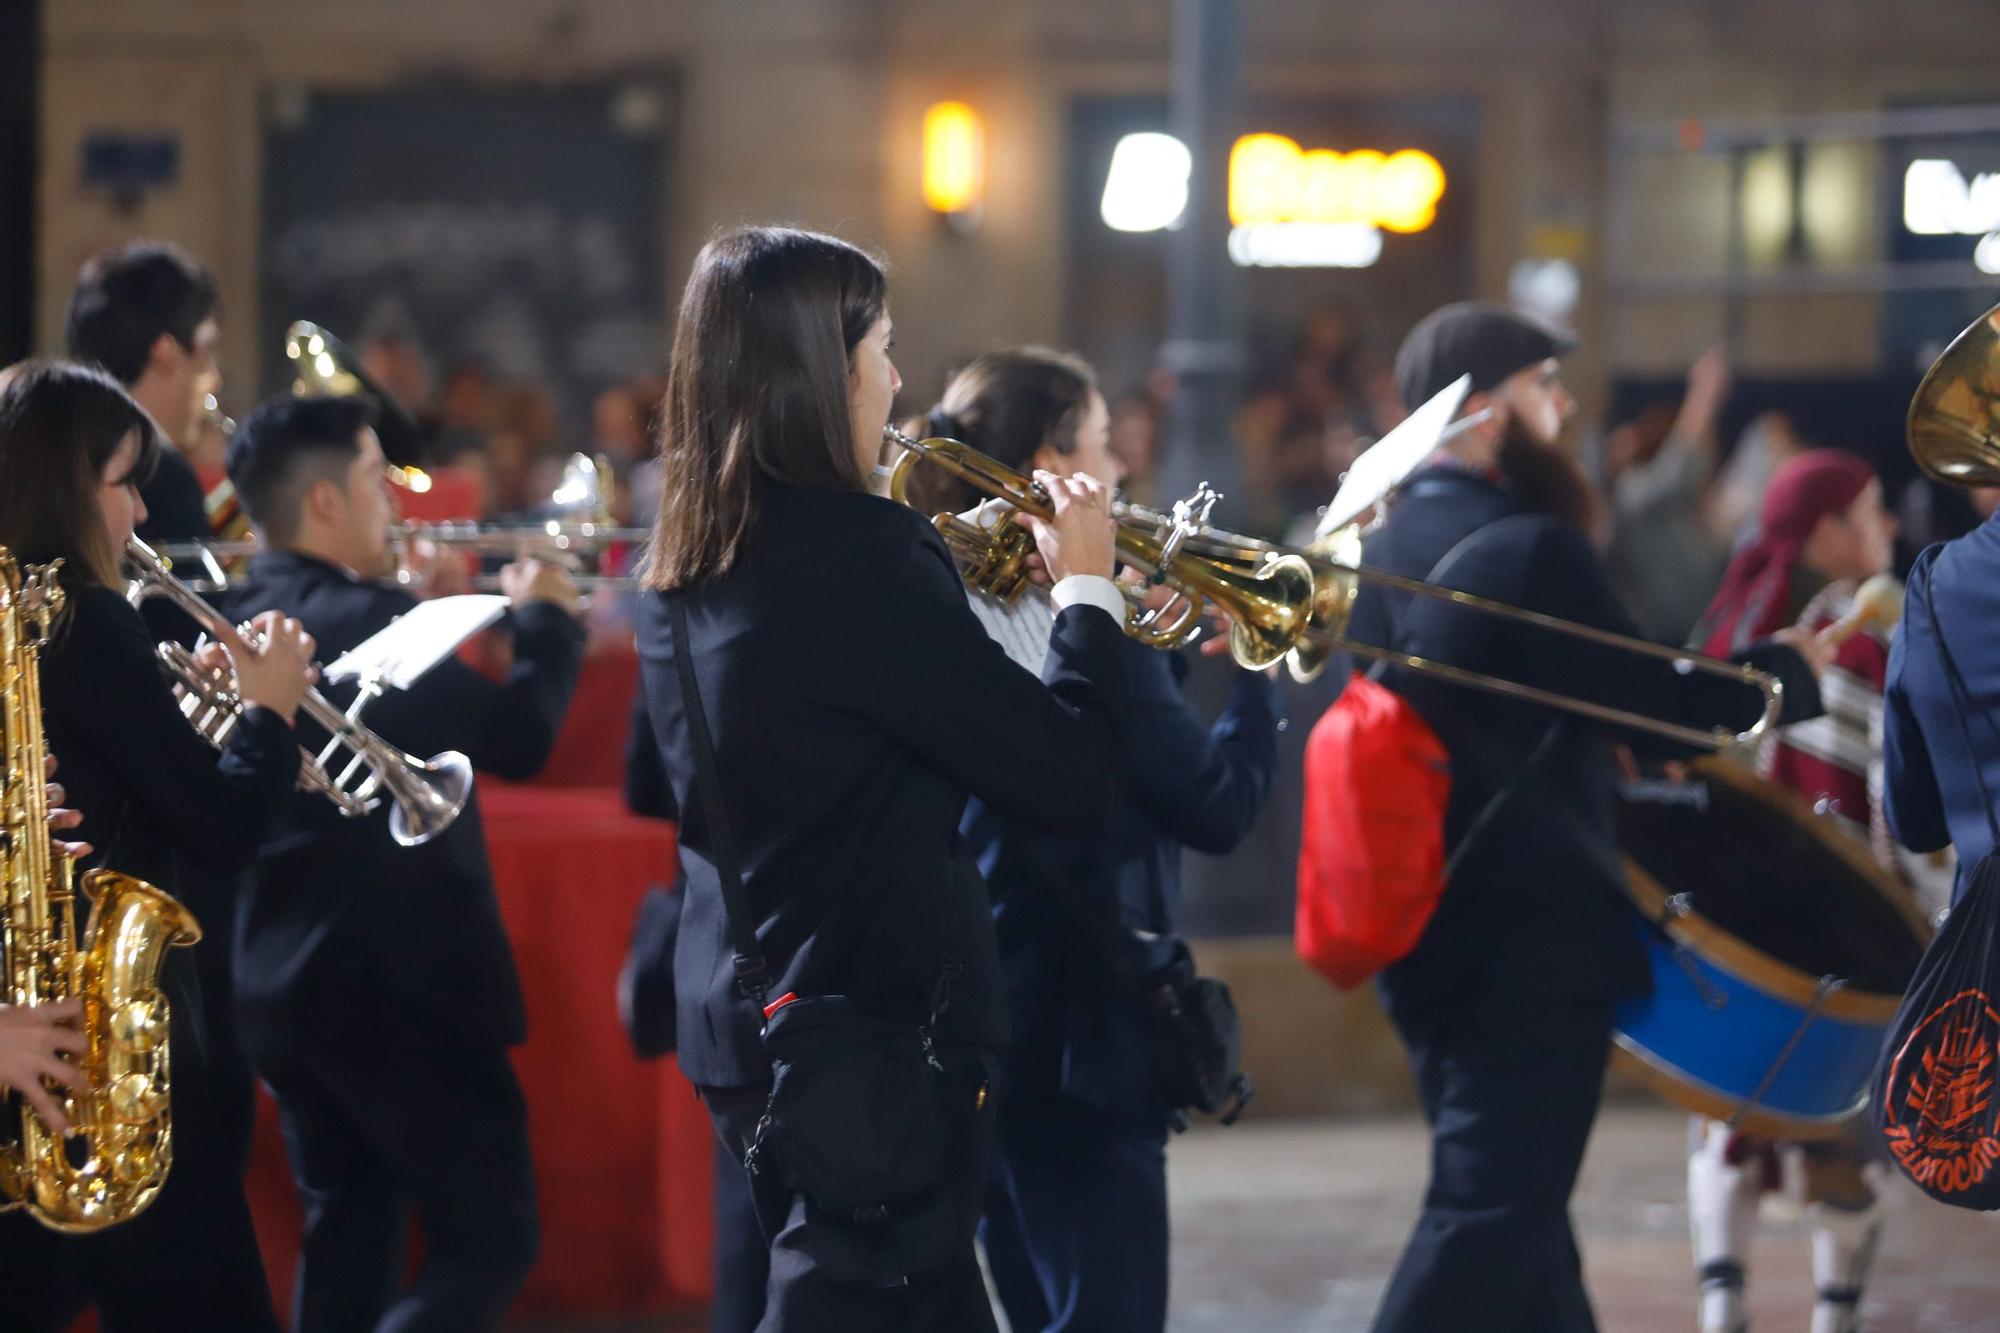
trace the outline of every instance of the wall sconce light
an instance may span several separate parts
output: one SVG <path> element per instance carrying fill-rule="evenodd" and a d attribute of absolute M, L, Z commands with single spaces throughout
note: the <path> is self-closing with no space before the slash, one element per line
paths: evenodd
<path fill-rule="evenodd" d="M 960 230 L 969 231 L 978 225 L 983 203 L 985 176 L 984 124 L 978 112 L 965 102 L 949 101 L 932 104 L 924 114 L 922 187 L 925 204 Z"/>

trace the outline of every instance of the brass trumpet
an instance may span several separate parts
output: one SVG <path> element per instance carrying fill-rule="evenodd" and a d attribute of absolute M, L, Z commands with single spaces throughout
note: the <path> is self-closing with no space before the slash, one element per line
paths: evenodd
<path fill-rule="evenodd" d="M 1113 508 L 1119 554 L 1180 594 L 1164 613 L 1132 611 L 1126 631 L 1156 647 L 1180 647 L 1199 636 L 1204 618 L 1217 613 L 1229 619 L 1232 657 L 1244 667 L 1261 668 L 1288 657 L 1294 676 L 1309 681 L 1335 651 L 1353 652 L 1474 688 L 1711 749 L 1755 743 L 1776 722 L 1782 703 L 1782 683 L 1770 672 L 1615 633 L 1361 565 L 1359 531 L 1344 527 L 1303 552 L 1211 527 L 1207 517 L 1219 497 L 1205 485 L 1166 512 L 1118 502 Z M 1761 694 L 1762 710 L 1754 725 L 1740 732 L 1695 727 L 1353 640 L 1345 634 L 1361 581 L 1453 604 L 1741 683 Z M 890 427 L 885 436 L 905 450 L 889 472 L 889 496 L 906 504 L 909 470 L 919 461 L 934 462 L 965 482 L 1021 511 L 1047 517 L 1047 497 L 1032 480 L 956 440 L 916 440 Z M 969 584 L 1010 601 L 1028 584 L 1025 561 L 1033 538 L 1006 514 L 991 528 L 948 513 L 932 520 L 950 545 Z"/>
<path fill-rule="evenodd" d="M 315 689 L 307 689 L 299 709 L 328 733 L 329 739 L 318 753 L 303 749 L 298 788 L 327 798 L 346 817 L 359 817 L 376 809 L 385 793 L 393 803 L 389 822 L 391 834 L 401 846 L 422 845 L 447 829 L 463 809 L 472 788 L 472 768 L 465 755 L 449 750 L 422 761 L 387 743 L 359 721 L 360 712 L 375 694 L 364 688 L 344 713 Z M 205 739 L 219 749 L 233 730 L 244 707 L 230 680 L 203 667 L 183 645 L 170 641 L 158 645 L 158 657 L 171 675 L 182 712 Z M 224 617 L 172 573 L 163 559 L 136 536 L 127 545 L 127 599 L 135 608 L 151 597 L 165 597 L 214 639 L 235 632 Z M 334 769 L 344 749 L 347 762 Z"/>
<path fill-rule="evenodd" d="M 1203 616 L 1212 610 L 1228 617 L 1231 653 L 1239 664 L 1255 669 L 1280 661 L 1305 628 L 1315 593 L 1311 568 L 1303 558 L 1279 554 L 1252 569 L 1234 568 L 1182 550 L 1216 498 L 1212 491 L 1190 503 L 1169 531 L 1159 534 L 1125 522 L 1117 524 L 1116 547 L 1125 562 L 1148 572 L 1151 583 L 1170 586 L 1178 597 L 1157 611 L 1134 603 L 1127 613 L 1126 633 L 1152 646 L 1171 649 L 1190 642 L 1201 633 Z M 910 471 L 918 461 L 930 462 L 1018 511 L 1047 520 L 1054 513 L 1047 494 L 1037 482 L 958 441 L 940 438 L 916 439 L 887 426 L 885 436 L 904 450 L 888 476 L 889 497 L 906 504 Z M 1007 601 L 1019 595 L 1029 581 L 1025 560 L 1034 548 L 1031 534 L 1004 513 L 991 529 L 947 513 L 932 519 L 959 560 L 966 581 Z"/>

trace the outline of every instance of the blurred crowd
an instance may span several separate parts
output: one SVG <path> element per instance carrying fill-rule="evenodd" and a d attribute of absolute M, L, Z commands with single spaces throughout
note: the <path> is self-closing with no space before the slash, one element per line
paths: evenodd
<path fill-rule="evenodd" d="M 1840 447 L 1877 457 L 1883 442 L 1808 438 L 1783 411 L 1765 411 L 1726 441 L 1719 429 L 1732 389 L 1731 371 L 1719 351 L 1697 359 L 1679 393 L 1657 397 L 1609 425 L 1578 424 L 1571 434 L 1578 461 L 1596 489 L 1599 539 L 1640 628 L 1658 641 L 1688 643 L 1733 551 L 1754 528 L 1766 486 L 1780 464 L 1811 447 Z M 478 361 L 459 361 L 438 372 L 426 351 L 408 336 L 392 333 L 365 338 L 357 349 L 368 374 L 403 405 L 419 425 L 421 466 L 450 476 L 469 493 L 470 516 L 502 523 L 546 508 L 568 458 L 580 450 L 610 463 L 613 519 L 626 527 L 650 525 L 657 508 L 659 477 L 651 426 L 664 383 L 656 373 L 641 373 L 601 389 L 590 406 L 588 439 L 565 438 L 554 398 L 545 385 L 502 379 Z M 1387 357 L 1364 341 L 1343 313 L 1326 309 L 1304 320 L 1281 348 L 1252 365 L 1231 431 L 1245 482 L 1226 519 L 1231 527 L 1298 544 L 1308 539 L 1318 513 L 1358 454 L 1406 417 Z M 1110 386 L 1111 449 L 1124 470 L 1122 490 L 1139 502 L 1159 502 L 1155 481 L 1177 384 L 1171 372 L 1156 370 L 1134 385 Z M 2000 492 L 1945 489 L 1918 478 L 1889 496 L 1899 524 L 1898 571 L 1924 546 L 1965 532 L 2000 506 Z M 219 467 L 224 431 L 216 416 L 202 444 Z"/>

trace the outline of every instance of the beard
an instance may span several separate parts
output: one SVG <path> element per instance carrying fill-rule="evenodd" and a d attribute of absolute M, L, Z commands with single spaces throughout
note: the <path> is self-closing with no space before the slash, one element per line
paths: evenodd
<path fill-rule="evenodd" d="M 1542 442 L 1528 432 L 1518 417 L 1510 416 L 1497 447 L 1495 465 L 1505 483 L 1531 510 L 1561 518 L 1593 538 L 1600 525 L 1602 504 L 1597 492 L 1577 461 L 1561 445 Z"/>

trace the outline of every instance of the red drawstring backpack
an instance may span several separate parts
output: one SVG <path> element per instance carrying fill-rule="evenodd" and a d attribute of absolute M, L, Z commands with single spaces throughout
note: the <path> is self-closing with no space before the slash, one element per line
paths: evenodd
<path fill-rule="evenodd" d="M 1445 812 L 1451 784 L 1449 757 L 1439 737 L 1404 698 L 1366 675 L 1356 674 L 1311 731 L 1305 753 L 1305 788 L 1294 941 L 1298 956 L 1342 989 L 1351 988 L 1410 953 L 1437 907 L 1445 885 Z"/>

